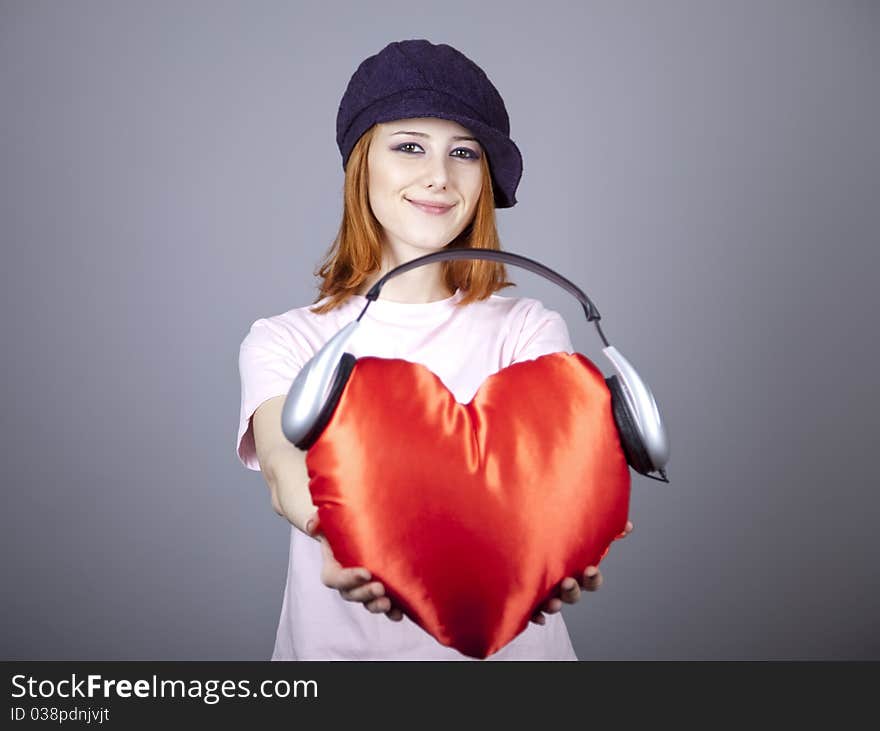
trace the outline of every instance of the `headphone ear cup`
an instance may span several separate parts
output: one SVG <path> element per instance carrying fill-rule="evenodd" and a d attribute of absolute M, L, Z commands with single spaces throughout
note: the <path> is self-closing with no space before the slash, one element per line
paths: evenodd
<path fill-rule="evenodd" d="M 319 413 L 313 426 L 308 432 L 296 445 L 299 449 L 308 450 L 324 431 L 334 412 L 356 362 L 357 358 L 351 354 L 346 352 L 342 356 L 336 370 L 334 380 L 329 391 L 326 402 Z"/>
<path fill-rule="evenodd" d="M 654 468 L 636 425 L 636 421 L 631 412 L 623 392 L 623 388 L 617 374 L 605 379 L 610 391 L 613 415 L 628 464 L 640 474 L 646 474 Z"/>

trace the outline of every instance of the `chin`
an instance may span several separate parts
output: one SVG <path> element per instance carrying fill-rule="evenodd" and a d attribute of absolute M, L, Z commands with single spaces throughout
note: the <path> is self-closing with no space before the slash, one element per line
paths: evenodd
<path fill-rule="evenodd" d="M 446 248 L 450 242 L 445 243 L 441 243 L 430 245 L 424 245 L 415 247 L 420 250 L 426 254 L 431 253 L 442 250 Z"/>
<path fill-rule="evenodd" d="M 414 248 L 425 251 L 427 253 L 445 248 L 450 243 L 455 239 L 454 238 L 450 239 L 436 240 L 419 240 L 411 241 L 410 245 Z"/>

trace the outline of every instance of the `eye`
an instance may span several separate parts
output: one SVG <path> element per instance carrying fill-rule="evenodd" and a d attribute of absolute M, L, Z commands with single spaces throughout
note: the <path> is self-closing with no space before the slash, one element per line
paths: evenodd
<path fill-rule="evenodd" d="M 469 148 L 461 147 L 453 151 L 454 153 L 459 152 L 463 152 L 467 155 L 455 155 L 456 157 L 460 157 L 464 159 L 479 159 L 480 155 Z M 408 142 L 402 144 L 395 148 L 396 151 L 409 152 L 406 148 L 410 148 L 414 147 L 422 150 L 421 146 L 413 142 Z"/>
<path fill-rule="evenodd" d="M 465 159 L 479 159 L 480 155 L 474 151 L 469 148 L 457 148 L 454 152 L 462 151 L 468 153 L 465 157 Z"/>

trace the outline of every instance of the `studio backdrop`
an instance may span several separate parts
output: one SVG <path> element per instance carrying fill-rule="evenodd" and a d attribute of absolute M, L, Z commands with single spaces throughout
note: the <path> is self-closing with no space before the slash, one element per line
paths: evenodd
<path fill-rule="evenodd" d="M 668 485 L 634 473 L 629 517 L 636 527 L 602 561 L 603 586 L 562 611 L 581 660 L 880 659 L 876 469 L 878 238 L 880 8 L 872 2 L 448 3 L 428 8 L 393 3 L 123 2 L 0 2 L 0 223 L 2 227 L 3 459 L 2 561 L 3 615 L 0 656 L 14 660 L 267 659 L 272 651 L 286 577 L 290 524 L 273 512 L 262 474 L 244 469 L 234 453 L 239 401 L 238 350 L 253 321 L 314 302 L 316 266 L 336 235 L 341 215 L 343 175 L 334 139 L 337 104 L 355 64 L 397 38 L 423 38 L 456 46 L 481 65 L 503 92 L 525 167 L 515 208 L 496 211 L 503 249 L 537 259 L 577 283 L 601 309 L 605 333 L 651 385 L 672 439 Z M 576 349 L 601 364 L 601 346 L 575 300 L 532 272 L 510 269 L 517 286 L 499 294 L 537 298 L 564 316 Z"/>

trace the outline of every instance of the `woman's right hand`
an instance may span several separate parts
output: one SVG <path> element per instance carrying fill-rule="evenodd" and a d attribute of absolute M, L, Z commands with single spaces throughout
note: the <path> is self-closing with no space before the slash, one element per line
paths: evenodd
<path fill-rule="evenodd" d="M 323 563 L 320 580 L 327 586 L 338 590 L 345 600 L 362 603 L 369 612 L 376 613 L 384 612 L 391 621 L 400 621 L 403 617 L 402 611 L 392 603 L 389 597 L 385 596 L 384 587 L 380 582 L 370 582 L 371 573 L 364 567 L 343 568 L 333 555 L 329 542 L 323 533 L 319 533 L 319 521 L 318 514 L 316 511 L 306 524 L 306 533 L 320 542 L 323 554 Z"/>

